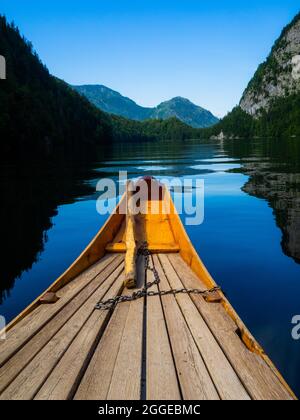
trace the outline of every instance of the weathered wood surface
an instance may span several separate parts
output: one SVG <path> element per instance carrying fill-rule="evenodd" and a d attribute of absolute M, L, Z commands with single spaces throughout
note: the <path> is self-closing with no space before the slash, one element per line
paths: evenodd
<path fill-rule="evenodd" d="M 177 302 L 188 325 L 200 353 L 209 372 L 215 386 L 221 399 L 245 400 L 250 399 L 248 394 L 233 368 L 218 343 L 188 294 L 178 294 L 176 297 Z M 166 255 L 160 255 L 159 259 L 171 288 L 172 289 L 179 289 L 184 287 L 181 281 Z"/>
<path fill-rule="evenodd" d="M 80 275 L 73 284 L 70 283 L 69 288 L 55 304 L 41 305 L 23 319 L 12 329 L 7 333 L 6 340 L 0 343 L 0 367 L 50 321 L 55 316 L 60 313 L 68 304 L 75 297 L 85 288 L 87 284 L 93 280 L 97 275 L 101 275 L 101 280 L 104 281 L 108 274 L 112 272 L 116 266 L 120 264 L 122 257 L 120 256 L 109 256 L 94 265 L 85 272 Z"/>
<path fill-rule="evenodd" d="M 55 400 L 64 400 L 72 398 L 81 379 L 92 356 L 100 338 L 106 326 L 106 322 L 111 314 L 107 311 L 102 311 L 94 309 L 89 318 L 75 338 L 59 362 L 51 373 L 42 387 L 35 397 L 35 399 L 44 400 L 48 399 Z M 123 288 L 124 274 L 120 275 L 122 271 L 118 270 L 107 279 L 107 286 L 111 287 L 103 298 L 101 291 L 95 293 L 95 298 L 99 299 L 101 298 L 108 299 L 119 294 Z"/>
<path fill-rule="evenodd" d="M 237 333 L 237 326 L 220 303 L 207 303 L 201 296 L 191 295 L 193 301 L 222 349 L 251 397 L 251 398 L 260 400 L 277 399 L 291 399 L 293 398 L 264 360 L 258 355 L 250 351 L 241 340 Z M 169 255 L 168 258 L 186 288 L 199 288 L 205 290 L 206 288 L 199 278 L 195 275 L 179 255 Z"/>
<path fill-rule="evenodd" d="M 93 309 L 98 300 L 112 297 L 122 292 L 124 277 L 124 256 L 115 254 L 105 258 L 57 292 L 60 299 L 54 304 L 42 304 L 9 333 L 12 341 L 3 346 L 4 352 L 1 356 L 4 362 L 0 368 L 0 399 L 137 399 L 141 398 L 173 400 L 180 399 L 293 399 L 291 395 L 268 364 L 257 354 L 248 349 L 237 333 L 237 326 L 218 299 L 208 302 L 201 296 L 181 294 L 149 297 L 119 304 L 113 312 Z M 179 254 L 160 254 L 152 256 L 149 263 L 157 268 L 161 281 L 159 285 L 152 286 L 152 291 L 186 287 L 205 290 L 207 288 L 182 259 Z M 137 266 L 138 287 L 142 287 L 145 281 L 154 281 L 153 273 L 149 270 L 145 280 L 144 257 L 140 256 Z M 131 294 L 134 290 L 124 289 L 123 294 Z M 23 322 L 25 330 L 20 329 Z"/>
<path fill-rule="evenodd" d="M 109 298 L 114 296 L 111 292 L 110 287 L 119 276 L 122 267 L 118 265 L 110 276 L 106 277 L 107 281 L 104 281 L 99 287 L 96 292 L 92 294 L 78 310 L 24 368 L 12 382 L 3 392 L 0 396 L 0 399 L 33 399 L 39 390 L 71 344 L 75 337 L 85 324 L 94 310 L 94 306 L 100 298 Z"/>
<path fill-rule="evenodd" d="M 169 194 L 165 189 L 162 200 L 154 199 L 144 204 L 149 207 L 156 206 L 159 212 L 137 216 L 126 231 L 126 218 L 117 211 L 108 220 L 92 241 L 75 262 L 52 285 L 15 319 L 9 325 L 6 341 L 0 341 L 0 399 L 139 399 L 234 399 L 295 399 L 294 395 L 277 370 L 247 329 L 222 292 L 216 292 L 205 299 L 202 295 L 172 294 L 161 296 L 149 296 L 119 304 L 111 310 L 95 310 L 95 304 L 100 300 L 114 297 L 120 293 L 129 295 L 135 291 L 124 287 L 125 274 L 131 273 L 129 277 L 137 281 L 137 289 L 155 277 L 149 269 L 145 280 L 144 257 L 140 256 L 135 266 L 137 247 L 146 240 L 154 255 L 150 259 L 150 264 L 157 268 L 161 282 L 151 287 L 152 292 L 182 288 L 188 288 L 205 290 L 216 285 L 191 243 L 177 214 Z M 134 251 L 126 257 L 128 263 L 124 271 L 124 254 L 126 246 Z M 161 210 L 168 207 L 171 211 L 166 214 Z M 126 194 L 121 201 L 123 206 L 126 201 Z M 105 249 L 113 252 L 105 255 Z"/>
<path fill-rule="evenodd" d="M 194 339 L 179 307 L 173 295 L 167 295 L 162 297 L 162 302 L 166 319 L 167 328 L 168 330 L 179 380 L 182 393 L 184 399 L 201 400 L 216 400 L 220 398 L 213 382 L 201 356 L 195 343 Z M 161 282 L 159 288 L 163 290 L 170 290 L 170 286 L 157 256 L 154 256 L 154 264 L 159 274 Z"/>
<path fill-rule="evenodd" d="M 154 296 L 147 299 L 146 332 L 146 397 L 150 400 L 177 400 L 181 399 L 181 392 L 177 377 L 176 369 L 174 363 L 171 345 L 169 338 L 160 297 Z M 154 282 L 154 276 L 152 272 L 148 272 L 147 281 Z M 158 286 L 154 285 L 149 290 L 156 292 L 158 291 Z M 150 264 L 153 268 L 152 258 Z"/>

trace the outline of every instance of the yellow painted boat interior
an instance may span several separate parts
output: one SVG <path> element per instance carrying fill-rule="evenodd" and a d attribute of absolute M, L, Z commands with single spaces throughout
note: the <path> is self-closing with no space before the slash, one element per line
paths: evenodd
<path fill-rule="evenodd" d="M 130 295 L 155 279 L 153 271 L 145 269 L 145 256 L 134 252 L 129 257 L 128 217 L 120 212 L 121 203 L 115 212 L 80 256 L 52 285 L 14 320 L 7 327 L 7 338 L 0 343 L 0 400 L 90 399 L 103 400 L 123 399 L 174 400 L 266 400 L 295 399 L 295 396 L 283 378 L 238 316 L 223 293 L 219 291 L 212 295 L 183 293 L 149 296 L 119 304 L 110 310 L 94 309 L 97 302 L 113 298 L 119 295 Z M 217 286 L 191 243 L 177 214 L 168 191 L 164 187 L 162 197 L 147 198 L 145 205 L 149 209 L 153 205 L 158 211 L 135 215 L 133 219 L 136 249 L 146 240 L 151 254 L 149 264 L 156 269 L 160 279 L 159 284 L 154 284 L 150 289 L 153 293 L 183 288 L 206 290 Z M 128 260 L 132 263 L 136 278 L 135 289 L 127 288 L 124 284 Z"/>

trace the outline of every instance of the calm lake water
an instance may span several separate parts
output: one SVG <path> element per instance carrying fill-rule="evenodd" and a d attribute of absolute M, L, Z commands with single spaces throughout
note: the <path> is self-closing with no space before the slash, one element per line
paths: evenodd
<path fill-rule="evenodd" d="M 89 170 L 70 167 L 58 170 L 54 168 L 41 169 L 33 165 L 11 166 L 2 167 L 0 182 L 2 197 L 0 232 L 5 249 L 3 255 L 0 290 L 1 294 L 0 314 L 11 320 L 53 281 L 78 255 L 94 236 L 107 218 L 96 213 L 96 201 L 99 195 L 95 190 L 96 182 L 103 177 L 117 178 L 119 170 L 126 170 L 131 178 L 147 174 L 162 178 L 174 176 L 203 179 L 205 184 L 205 220 L 200 226 L 185 226 L 196 249 L 216 281 L 223 289 L 240 316 L 263 347 L 297 394 L 300 396 L 300 341 L 291 339 L 292 317 L 300 312 L 300 142 L 294 139 L 284 141 L 229 141 L 222 143 L 209 142 L 200 144 L 196 142 L 130 145 L 119 145 L 109 151 Z"/>

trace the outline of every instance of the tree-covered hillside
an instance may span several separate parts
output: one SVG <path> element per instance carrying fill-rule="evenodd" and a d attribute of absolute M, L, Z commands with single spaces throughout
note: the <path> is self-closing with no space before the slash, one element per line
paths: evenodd
<path fill-rule="evenodd" d="M 300 138 L 300 93 L 281 98 L 272 101 L 268 110 L 262 110 L 258 119 L 251 116 L 239 107 L 234 108 L 220 123 L 210 129 L 202 130 L 201 137 L 209 138 L 212 136 L 219 136 L 223 137 L 232 138 L 238 137 L 239 138 L 267 137 L 278 138 L 295 137 Z"/>
<path fill-rule="evenodd" d="M 20 33 L 16 25 L 8 23 L 4 16 L 0 16 L 0 54 L 6 58 L 7 66 L 7 80 L 0 80 L 0 152 L 1 160 L 15 160 L 27 157 L 41 159 L 45 158 L 59 160 L 81 158 L 93 158 L 96 150 L 103 145 L 108 146 L 114 141 L 152 141 L 162 139 L 183 139 L 200 135 L 200 131 L 191 128 L 175 118 L 164 121 L 160 120 L 139 122 L 127 120 L 121 117 L 113 116 L 99 110 L 65 83 L 51 75 L 47 69 L 39 59 L 32 46 Z"/>
<path fill-rule="evenodd" d="M 148 141 L 171 140 L 181 140 L 201 138 L 203 135 L 203 130 L 193 128 L 183 123 L 176 118 L 172 118 L 165 120 L 158 119 L 156 120 L 148 120 L 141 122 L 135 121 L 113 116 L 112 121 L 114 140 L 120 142 Z"/>
<path fill-rule="evenodd" d="M 268 110 L 274 99 L 286 97 L 300 92 L 300 13 L 298 13 L 290 23 L 284 28 L 279 37 L 275 42 L 267 59 L 258 68 L 243 94 L 240 104 L 242 109 L 252 115 L 259 115 L 261 111 Z"/>
<path fill-rule="evenodd" d="M 270 53 L 265 62 L 260 65 L 248 85 L 238 106 L 231 112 L 218 124 L 205 132 L 204 136 L 236 137 L 247 138 L 256 136 L 261 137 L 300 137 L 300 22 L 300 13 L 298 13 L 292 21 L 284 29 L 272 48 Z"/>
<path fill-rule="evenodd" d="M 300 92 L 272 99 L 267 109 L 262 110 L 259 115 L 254 117 L 237 107 L 215 126 L 204 129 L 192 128 L 176 118 L 139 121 L 134 121 L 102 112 L 62 81 L 52 76 L 34 51 L 32 45 L 21 36 L 19 30 L 12 24 L 7 23 L 6 18 L 0 15 L 0 54 L 6 58 L 7 66 L 7 80 L 0 80 L 0 154 L 2 162 L 27 158 L 61 160 L 94 158 L 96 152 L 103 146 L 110 146 L 114 141 L 131 142 L 146 141 L 199 139 L 220 136 L 248 138 L 256 136 L 267 137 L 300 136 Z"/>
<path fill-rule="evenodd" d="M 201 107 L 194 104 L 187 99 L 180 97 L 176 97 L 161 103 L 157 106 L 152 108 L 140 106 L 130 99 L 113 90 L 102 85 L 83 85 L 79 86 L 72 86 L 75 90 L 86 97 L 90 102 L 103 111 L 126 118 L 138 121 L 144 121 L 150 119 L 166 119 L 175 118 L 192 127 L 199 128 L 209 127 L 215 124 L 219 121 L 211 112 Z"/>
<path fill-rule="evenodd" d="M 2 160 L 9 160 L 23 157 L 26 155 L 42 157 L 65 157 L 80 156 L 88 154 L 96 144 L 108 142 L 113 134 L 109 118 L 103 113 L 90 105 L 90 103 L 75 92 L 65 83 L 50 75 L 47 69 L 40 61 L 31 44 L 22 37 L 18 29 L 12 24 L 8 24 L 5 17 L 0 16 L 0 55 L 5 57 L 7 65 L 7 80 L 0 80 L 0 154 Z"/>

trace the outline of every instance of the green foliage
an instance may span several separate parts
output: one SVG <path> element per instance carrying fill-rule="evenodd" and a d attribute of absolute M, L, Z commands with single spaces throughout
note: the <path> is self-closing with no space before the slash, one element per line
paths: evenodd
<path fill-rule="evenodd" d="M 255 128 L 257 135 L 269 137 L 289 137 L 293 136 L 300 137 L 300 93 L 294 94 L 287 97 L 278 98 L 272 102 L 269 110 L 263 112 L 260 118 L 256 121 Z"/>
<path fill-rule="evenodd" d="M 286 48 L 286 36 L 288 32 L 300 19 L 300 12 L 294 18 L 282 31 L 280 36 L 274 44 L 269 55 L 266 60 L 258 68 L 254 76 L 248 85 L 245 91 L 246 92 L 250 90 L 255 94 L 262 90 L 264 78 L 268 75 L 270 79 L 268 82 L 274 82 L 276 85 L 277 81 L 278 75 L 283 71 L 275 57 L 275 53 L 279 50 Z M 285 54 L 285 58 L 288 62 L 289 57 Z"/>
<path fill-rule="evenodd" d="M 139 141 L 151 141 L 169 139 L 176 139 L 198 138 L 202 136 L 202 132 L 187 125 L 175 118 L 171 118 L 167 120 L 148 120 L 141 122 L 128 120 L 124 118 L 111 115 L 99 110 L 64 82 L 50 75 L 47 69 L 41 62 L 29 42 L 22 38 L 17 28 L 12 24 L 8 24 L 5 18 L 0 16 L 0 54 L 6 57 L 7 65 L 7 80 L 0 80 L 0 146 L 1 160 L 15 160 L 27 158 L 38 159 L 72 160 L 93 158 L 101 146 L 107 147 L 114 141 L 132 142 Z"/>
<path fill-rule="evenodd" d="M 75 92 L 64 82 L 50 75 L 47 69 L 41 62 L 29 42 L 22 38 L 17 28 L 12 24 L 8 24 L 5 17 L 0 16 L 0 54 L 6 58 L 7 66 L 7 80 L 0 80 L 0 155 L 2 160 L 13 160 L 27 156 L 33 158 L 64 158 L 83 157 L 92 152 L 94 145 L 107 142 L 112 137 L 109 117 L 89 104 L 90 103 Z"/>
<path fill-rule="evenodd" d="M 94 105 L 101 110 L 112 114 L 138 121 L 144 121 L 148 119 L 167 119 L 175 117 L 186 124 L 196 128 L 209 127 L 218 122 L 218 119 L 210 112 L 194 104 L 185 98 L 179 97 L 174 98 L 168 101 L 163 102 L 156 107 L 152 108 L 143 107 L 138 105 L 132 100 L 102 85 L 84 85 L 80 86 L 73 86 L 74 89 L 86 97 Z"/>
<path fill-rule="evenodd" d="M 193 128 L 176 118 L 135 121 L 102 112 L 62 81 L 50 75 L 48 70 L 40 61 L 31 44 L 22 37 L 14 24 L 8 24 L 5 17 L 0 16 L 0 54 L 4 56 L 7 62 L 7 80 L 0 80 L 0 152 L 1 160 L 36 159 L 74 160 L 95 158 L 95 153 L 103 146 L 108 147 L 114 142 L 130 142 L 170 140 L 202 139 L 217 135 L 222 131 L 229 137 L 249 138 L 255 136 L 267 137 L 300 136 L 300 95 L 298 94 L 275 100 L 271 105 L 270 110 L 262 113 L 259 119 L 254 119 L 237 107 L 216 125 L 205 129 Z M 275 61 L 268 61 L 276 74 L 277 69 Z M 263 77 L 263 66 L 257 71 L 258 79 Z M 184 105 L 180 100 L 180 106 Z"/>
<path fill-rule="evenodd" d="M 277 98 L 272 102 L 268 111 L 262 111 L 259 118 L 254 118 L 245 112 L 239 107 L 234 108 L 220 123 L 210 129 L 202 130 L 206 133 L 206 137 L 219 134 L 222 131 L 228 137 L 248 138 L 259 137 L 264 137 L 281 138 L 294 136 L 296 137 L 300 137 L 300 94 L 295 94 L 287 97 Z"/>
<path fill-rule="evenodd" d="M 76 91 L 87 98 L 91 103 L 101 110 L 108 113 L 139 121 L 149 118 L 151 113 L 152 109 L 139 106 L 132 100 L 128 98 L 123 96 L 119 93 L 102 85 L 81 85 L 79 86 L 72 86 Z"/>
<path fill-rule="evenodd" d="M 172 118 L 165 120 L 158 119 L 156 120 L 147 120 L 142 122 L 124 119 L 124 118 L 113 116 L 112 121 L 114 139 L 117 141 L 127 142 L 142 141 L 176 140 L 182 140 L 194 138 L 200 138 L 204 135 L 202 130 L 193 128 L 185 124 L 176 118 Z"/>
<path fill-rule="evenodd" d="M 207 131 L 207 135 L 210 137 L 212 135 L 218 135 L 221 131 L 228 136 L 232 136 L 242 138 L 250 138 L 253 134 L 253 128 L 254 122 L 253 118 L 239 107 L 235 107 L 221 122 Z"/>

